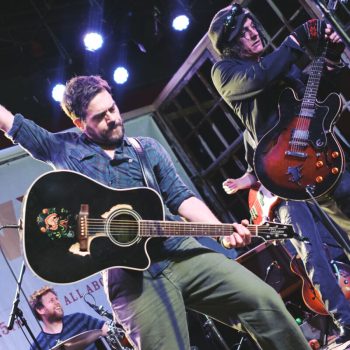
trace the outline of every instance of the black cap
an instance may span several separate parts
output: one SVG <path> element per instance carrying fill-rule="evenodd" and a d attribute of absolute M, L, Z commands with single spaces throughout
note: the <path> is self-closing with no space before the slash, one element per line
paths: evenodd
<path fill-rule="evenodd" d="M 213 47 L 220 56 L 222 52 L 223 45 L 232 42 L 237 36 L 241 30 L 245 20 L 250 14 L 248 10 L 243 8 L 238 4 L 235 3 L 225 8 L 220 10 L 214 17 L 209 27 L 208 35 Z"/>

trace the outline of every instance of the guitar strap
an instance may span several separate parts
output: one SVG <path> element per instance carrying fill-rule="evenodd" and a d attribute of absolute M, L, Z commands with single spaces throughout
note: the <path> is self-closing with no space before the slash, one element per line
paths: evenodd
<path fill-rule="evenodd" d="M 128 137 L 128 139 L 132 145 L 138 158 L 141 169 L 146 186 L 151 188 L 155 190 L 160 194 L 161 193 L 153 171 L 150 165 L 148 157 L 146 155 L 139 139 L 137 138 Z"/>

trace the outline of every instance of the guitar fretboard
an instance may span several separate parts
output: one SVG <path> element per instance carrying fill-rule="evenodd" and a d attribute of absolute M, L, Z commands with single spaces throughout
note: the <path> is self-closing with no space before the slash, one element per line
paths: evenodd
<path fill-rule="evenodd" d="M 301 107 L 300 115 L 306 117 L 312 118 L 314 114 L 314 110 L 319 86 L 320 82 L 325 61 L 325 57 L 327 49 L 327 42 L 323 47 L 321 54 L 314 59 L 311 65 L 310 72 Z"/>
<path fill-rule="evenodd" d="M 229 224 L 218 224 L 177 222 L 167 221 L 162 222 L 145 220 L 145 221 L 140 222 L 140 236 L 146 237 L 151 236 L 161 236 L 165 237 L 172 236 L 227 236 L 231 235 L 233 232 L 233 226 Z"/>
<path fill-rule="evenodd" d="M 94 235 L 98 233 L 105 232 L 113 236 L 120 236 L 132 234 L 136 234 L 141 237 L 161 237 L 182 236 L 207 237 L 230 236 L 234 231 L 234 226 L 231 224 L 219 224 L 188 222 L 165 221 L 145 220 L 135 221 L 137 220 L 110 220 L 106 226 L 106 220 L 98 219 L 84 218 L 81 227 L 85 227 L 86 232 L 90 235 Z M 280 224 L 267 222 L 263 225 L 248 225 L 247 228 L 253 236 L 260 236 L 267 239 L 274 237 L 277 239 L 291 238 L 293 235 L 293 231 L 289 225 Z"/>

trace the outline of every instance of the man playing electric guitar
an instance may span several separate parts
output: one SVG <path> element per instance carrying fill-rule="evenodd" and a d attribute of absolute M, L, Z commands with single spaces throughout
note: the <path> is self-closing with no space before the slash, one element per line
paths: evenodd
<path fill-rule="evenodd" d="M 326 66 L 325 75 L 334 77 L 344 66 L 340 60 L 344 47 L 340 38 L 331 26 L 320 20 L 311 20 L 298 27 L 271 53 L 264 53 L 264 46 L 267 42 L 262 26 L 253 14 L 236 3 L 216 13 L 207 32 L 214 48 L 223 59 L 213 65 L 212 72 L 212 79 L 216 88 L 245 126 L 244 137 L 246 149 L 246 158 L 249 166 L 248 173 L 236 180 L 227 180 L 224 187 L 230 194 L 241 188 L 249 188 L 256 180 L 253 170 L 254 164 L 254 152 L 263 136 L 279 122 L 284 123 L 283 115 L 278 115 L 278 101 L 282 91 L 291 86 L 298 97 L 303 96 L 305 88 L 303 72 L 294 64 L 305 54 L 305 47 L 310 43 L 316 44 L 321 41 L 328 40 L 328 51 L 324 59 Z M 300 201 L 282 200 L 275 211 L 277 219 L 283 223 L 291 223 L 298 234 L 309 239 L 310 243 L 292 241 L 302 259 L 314 285 L 318 287 L 322 296 L 340 329 L 338 344 L 350 339 L 350 306 L 335 281 L 326 258 L 322 253 L 322 245 L 318 232 L 321 223 L 319 217 L 310 210 L 307 203 Z M 331 170 L 337 174 L 337 184 L 333 189 L 332 195 L 345 216 L 350 217 L 350 174 L 347 170 L 340 176 L 342 165 Z M 291 145 L 304 147 L 309 146 L 309 136 L 313 134 L 304 130 L 304 123 L 301 128 L 298 124 L 292 131 L 293 137 Z M 303 172 L 309 170 L 292 164 L 289 176 L 299 186 Z M 286 149 L 284 154 L 291 159 L 309 157 L 305 152 Z M 278 167 L 283 160 L 275 159 L 273 163 L 269 164 L 270 170 Z M 313 117 L 306 105 L 302 112 L 309 118 Z M 314 167 L 328 165 L 328 153 L 324 161 L 319 163 Z M 342 157 L 341 153 L 333 153 L 334 158 Z M 277 140 L 277 135 L 271 142 L 272 144 Z M 316 180 L 322 183 L 322 176 Z M 324 130 L 328 135 L 329 131 Z"/>

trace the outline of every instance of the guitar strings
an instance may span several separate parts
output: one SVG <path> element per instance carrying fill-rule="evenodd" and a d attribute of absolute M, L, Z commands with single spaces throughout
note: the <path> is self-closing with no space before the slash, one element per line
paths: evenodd
<path fill-rule="evenodd" d="M 164 231 L 171 229 L 172 233 L 168 235 L 174 235 L 179 234 L 178 230 L 184 235 L 192 236 L 190 235 L 197 231 L 201 232 L 200 236 L 218 236 L 223 230 L 225 236 L 233 233 L 233 226 L 230 224 L 219 224 L 197 223 L 195 228 L 192 223 L 180 222 L 162 221 L 158 222 L 143 220 L 144 221 L 126 220 L 113 220 L 108 223 L 107 228 L 113 230 L 113 234 L 120 235 L 129 235 L 130 233 L 123 231 L 128 230 L 138 231 L 139 228 L 142 236 L 142 230 L 152 231 L 152 229 L 159 231 L 160 226 Z M 105 232 L 107 221 L 104 219 L 87 219 L 86 221 L 89 234 L 91 232 L 101 233 L 101 230 Z M 274 234 L 271 230 L 271 226 L 265 225 L 248 225 L 247 228 L 252 234 L 267 233 Z M 211 232 L 205 233 L 205 229 L 215 230 L 215 233 Z M 285 227 L 289 225 L 281 225 Z"/>
<path fill-rule="evenodd" d="M 160 221 L 144 220 L 140 221 L 134 220 L 111 220 L 112 225 L 107 226 L 120 226 L 120 224 L 124 224 L 125 227 L 129 225 L 134 226 L 139 226 L 139 223 L 144 226 L 160 226 L 158 225 L 165 226 L 173 226 L 182 227 L 187 229 L 189 228 L 185 226 L 194 226 L 192 229 L 197 227 L 193 225 L 200 227 L 216 228 L 220 230 L 222 228 L 233 228 L 231 224 L 213 224 L 207 223 L 193 222 L 185 223 L 187 222 L 165 221 Z M 264 224 L 262 225 L 248 225 L 247 228 L 254 229 L 258 228 L 260 230 L 266 228 L 267 230 L 271 230 L 271 227 L 281 226 L 286 227 L 291 226 L 287 224 L 279 224 L 281 225 L 273 224 Z M 108 220 L 102 219 L 88 219 L 86 220 L 90 227 L 95 226 L 104 227 Z"/>
<path fill-rule="evenodd" d="M 206 225 L 212 227 L 216 226 L 220 227 L 224 226 L 229 227 L 233 225 L 229 223 L 221 223 L 217 224 L 211 223 L 193 222 L 175 221 L 171 221 L 161 220 L 157 221 L 153 220 L 139 220 L 121 219 L 123 220 L 117 219 L 113 219 L 115 220 L 111 220 L 111 222 L 118 222 L 139 223 L 155 224 L 158 223 L 164 225 L 164 224 L 179 225 L 184 226 L 189 225 L 187 226 L 195 225 L 199 226 L 202 225 Z M 250 224 L 246 226 L 249 227 L 261 227 L 268 226 L 272 227 L 277 226 L 292 226 L 289 224 L 284 224 L 274 223 L 268 222 L 267 224 L 257 225 Z M 108 221 L 105 219 L 93 218 L 89 218 L 85 220 L 88 222 L 102 222 L 104 223 Z"/>
<path fill-rule="evenodd" d="M 328 45 L 327 41 L 323 46 L 322 53 L 317 57 L 313 60 L 311 67 L 309 77 L 303 99 L 301 104 L 301 108 L 300 113 L 297 119 L 296 128 L 297 132 L 292 136 L 292 141 L 291 150 L 294 152 L 302 152 L 305 148 L 302 143 L 306 141 L 309 145 L 309 134 L 306 134 L 310 127 L 312 116 L 304 115 L 303 111 L 308 110 L 315 109 L 316 100 L 318 87 L 321 79 L 321 68 L 323 67 L 325 60 L 325 56 Z M 289 160 L 289 165 L 293 160 Z"/>

